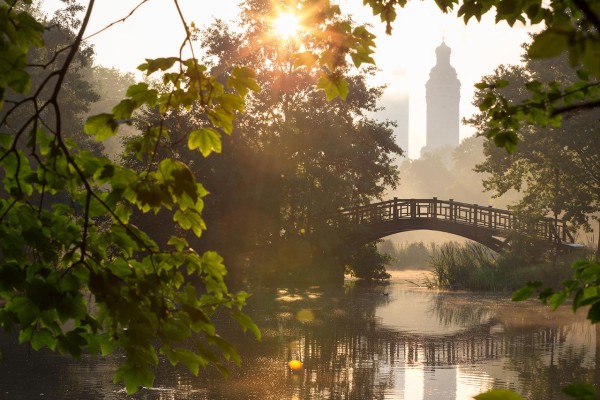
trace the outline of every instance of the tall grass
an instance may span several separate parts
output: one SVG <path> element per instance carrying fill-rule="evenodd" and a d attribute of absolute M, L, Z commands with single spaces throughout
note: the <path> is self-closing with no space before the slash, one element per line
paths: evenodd
<path fill-rule="evenodd" d="M 526 261 L 526 257 L 517 253 L 496 253 L 477 243 L 470 243 L 463 245 L 455 243 L 446 243 L 438 248 L 431 257 L 430 264 L 433 270 L 433 277 L 428 280 L 427 285 L 431 287 L 449 289 L 459 289 L 483 291 L 513 291 L 521 287 L 528 281 L 541 281 L 544 287 L 558 288 L 563 280 L 568 279 L 571 275 L 570 265 L 574 259 L 585 257 L 585 254 L 578 253 L 562 257 L 555 262 L 539 262 L 533 263 Z"/>

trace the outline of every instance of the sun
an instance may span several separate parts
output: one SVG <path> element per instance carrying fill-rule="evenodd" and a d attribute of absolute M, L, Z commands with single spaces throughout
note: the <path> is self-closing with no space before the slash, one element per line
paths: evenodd
<path fill-rule="evenodd" d="M 282 13 L 274 19 L 273 24 L 273 28 L 276 34 L 282 37 L 289 38 L 294 37 L 298 34 L 301 29 L 300 19 L 297 15 L 290 13 Z"/>

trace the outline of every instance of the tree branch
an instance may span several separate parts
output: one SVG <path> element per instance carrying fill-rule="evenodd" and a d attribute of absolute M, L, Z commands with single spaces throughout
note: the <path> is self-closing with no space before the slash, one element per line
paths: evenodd
<path fill-rule="evenodd" d="M 144 4 L 150 0 L 143 0 L 139 3 L 124 17 L 111 23 L 98 31 L 95 32 L 85 37 L 83 40 L 87 40 L 109 29 L 113 26 L 119 23 L 123 23 L 124 22 L 129 18 Z"/>
<path fill-rule="evenodd" d="M 592 109 L 595 108 L 600 107 L 600 100 L 596 100 L 596 101 L 580 103 L 567 106 L 561 107 L 556 108 L 552 111 L 551 116 L 555 116 L 557 115 L 575 111 Z"/>

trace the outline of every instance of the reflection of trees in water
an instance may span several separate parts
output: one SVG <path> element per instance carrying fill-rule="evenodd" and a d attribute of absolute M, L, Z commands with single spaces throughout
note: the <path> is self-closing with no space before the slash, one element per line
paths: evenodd
<path fill-rule="evenodd" d="M 168 362 L 162 359 L 155 383 L 161 390 L 142 390 L 134 399 L 230 400 L 254 398 L 279 400 L 283 398 L 380 399 L 397 384 L 404 369 L 416 366 L 431 368 L 478 365 L 478 369 L 484 373 L 490 360 L 500 360 L 509 373 L 528 383 L 518 389 L 529 399 L 558 399 L 559 388 L 573 382 L 592 380 L 595 364 L 588 354 L 586 362 L 585 346 L 569 346 L 566 339 L 573 335 L 568 326 L 554 320 L 550 326 L 529 326 L 521 329 L 515 323 L 505 324 L 501 313 L 495 312 L 495 301 L 481 302 L 470 301 L 468 296 L 432 296 L 431 314 L 446 326 L 461 327 L 446 335 L 428 335 L 403 332 L 382 327 L 378 322 L 375 310 L 391 301 L 384 287 L 371 285 L 355 285 L 347 288 L 318 288 L 259 291 L 252 297 L 247 310 L 261 327 L 264 339 L 259 344 L 233 326 L 224 327 L 242 355 L 242 368 L 232 367 L 232 378 L 224 380 L 214 371 L 203 372 L 196 378 L 179 369 L 166 368 Z M 75 367 L 54 356 L 42 358 L 35 364 L 18 362 L 23 347 L 4 355 L 11 359 L 0 363 L 0 373 L 17 369 L 9 378 L 36 374 L 47 377 L 36 386 L 47 393 L 46 398 L 70 398 L 53 387 L 64 381 L 71 393 L 88 394 L 71 398 L 118 399 L 127 397 L 117 391 L 121 388 L 111 384 L 111 360 L 87 360 Z M 304 371 L 292 375 L 286 363 L 296 357 L 303 359 Z M 506 388 L 507 382 L 499 378 L 495 383 Z"/>
<path fill-rule="evenodd" d="M 432 297 L 429 313 L 434 316 L 444 326 L 449 327 L 453 326 L 464 327 L 470 327 L 477 326 L 488 323 L 494 314 L 492 309 L 487 305 L 482 305 L 478 303 L 476 298 L 472 299 L 466 294 L 445 293 Z"/>
<path fill-rule="evenodd" d="M 0 362 L 0 398 L 21 399 L 37 398 L 73 400 L 78 399 L 115 399 L 116 391 L 120 388 L 112 383 L 112 375 L 117 363 L 113 360 L 101 360 L 84 355 L 79 361 L 47 351 L 36 352 L 24 345 L 19 345 L 15 335 L 9 336 L 0 336 L 0 348 L 2 355 Z"/>
<path fill-rule="evenodd" d="M 548 327 L 540 331 L 531 333 L 523 330 L 516 330 L 508 332 L 508 344 L 511 351 L 509 361 L 506 368 L 516 373 L 522 382 L 527 382 L 520 390 L 522 395 L 531 400 L 562 399 L 570 398 L 560 394 L 563 387 L 573 383 L 594 383 L 596 365 L 589 350 L 591 346 L 567 344 L 567 337 L 571 335 L 582 334 L 581 332 L 572 332 L 572 326 L 564 326 Z M 546 350 L 540 353 L 540 347 Z"/>
<path fill-rule="evenodd" d="M 584 330 L 590 326 L 587 322 L 576 324 L 581 320 L 571 314 L 564 315 L 548 314 L 549 310 L 538 305 L 532 306 L 513 305 L 499 308 L 497 304 L 489 303 L 476 304 L 463 295 L 433 296 L 430 312 L 445 326 L 464 326 L 466 330 L 450 338 L 438 339 L 432 343 L 425 344 L 426 364 L 435 364 L 435 360 L 445 360 L 449 363 L 464 364 L 488 360 L 501 357 L 507 359 L 507 369 L 514 372 L 524 384 L 520 392 L 528 399 L 562 399 L 561 388 L 572 383 L 593 383 L 598 380 L 596 369 L 599 357 L 593 363 L 589 353 L 590 346 L 582 344 L 575 346 L 566 343 L 568 337 L 585 338 L 586 332 L 572 330 L 578 324 Z M 501 387 L 506 386 L 507 382 L 497 379 L 495 385 Z"/>

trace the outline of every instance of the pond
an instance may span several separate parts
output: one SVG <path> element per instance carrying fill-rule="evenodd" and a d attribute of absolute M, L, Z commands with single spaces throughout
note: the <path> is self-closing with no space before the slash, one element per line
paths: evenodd
<path fill-rule="evenodd" d="M 242 367 L 230 366 L 231 376 L 225 380 L 216 371 L 208 370 L 195 377 L 180 368 L 172 368 L 167 360 L 161 358 L 154 389 L 143 389 L 130 399 L 219 399 L 353 399 L 462 400 L 493 387 L 513 388 L 529 399 L 564 399 L 560 389 L 571 382 L 600 383 L 600 373 L 596 367 L 600 361 L 600 352 L 596 346 L 600 333 L 585 320 L 585 313 L 572 314 L 567 306 L 554 312 L 534 301 L 519 303 L 510 302 L 508 294 L 477 294 L 462 292 L 436 292 L 418 286 L 420 272 L 394 274 L 389 284 L 368 284 L 347 281 L 344 287 L 328 287 L 255 289 L 247 311 L 261 327 L 263 338 L 261 343 L 241 333 L 235 325 L 226 323 L 221 327 L 223 334 L 237 345 L 243 360 Z M 126 399 L 123 386 L 112 383 L 112 374 L 119 360 L 118 355 L 100 359 L 87 356 L 78 361 L 43 352 L 38 353 L 14 344 L 14 339 L 2 338 L 0 345 L 0 399 Z M 302 360 L 303 366 L 299 372 L 291 372 L 287 362 L 295 359 Z"/>

